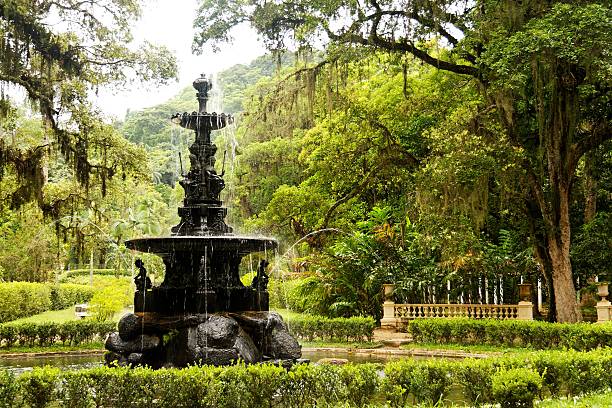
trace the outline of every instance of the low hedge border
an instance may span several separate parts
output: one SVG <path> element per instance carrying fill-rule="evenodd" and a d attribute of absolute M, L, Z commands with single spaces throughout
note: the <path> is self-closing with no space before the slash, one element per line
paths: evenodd
<path fill-rule="evenodd" d="M 63 282 L 71 277 L 78 276 L 88 276 L 93 273 L 93 275 L 98 276 L 131 276 L 131 270 L 121 269 L 95 269 L 91 270 L 87 268 L 83 269 L 77 269 L 66 271 L 61 274 L 60 281 Z"/>
<path fill-rule="evenodd" d="M 75 345 L 83 343 L 90 343 L 105 338 L 107 334 L 116 330 L 116 322 L 99 322 L 92 320 L 79 320 L 60 323 L 51 322 L 43 323 L 14 323 L 0 324 L 0 347 L 4 347 L 9 348 L 16 345 L 27 346 L 48 346 L 56 344 L 69 345 Z"/>
<path fill-rule="evenodd" d="M 289 370 L 273 365 L 237 365 L 223 368 L 211 366 L 155 370 L 140 368 L 133 369 L 104 367 L 74 371 L 62 371 L 56 368 L 38 368 L 18 376 L 0 369 L 0 407 L 45 407 L 49 405 L 63 407 L 213 407 L 217 406 L 243 408 L 270 406 L 279 407 L 320 407 L 335 406 L 350 407 L 377 406 L 402 407 L 412 403 L 434 403 L 446 399 L 452 389 L 455 394 L 459 386 L 470 404 L 483 404 L 499 402 L 510 393 L 522 396 L 518 402 L 527 406 L 536 395 L 573 395 L 604 390 L 612 385 L 612 354 L 607 349 L 588 352 L 550 351 L 533 353 L 527 356 L 464 361 L 432 360 L 421 361 L 405 360 L 387 363 L 384 367 L 384 377 L 380 375 L 380 365 L 366 364 L 337 366 L 333 365 L 296 365 Z"/>
<path fill-rule="evenodd" d="M 91 320 L 82 320 L 60 323 L 10 323 L 0 324 L 0 347 L 10 347 L 14 345 L 30 345 L 75 344 L 94 341 L 100 338 L 104 338 L 107 334 L 116 330 L 116 322 L 98 322 Z M 372 318 L 355 317 L 349 318 L 329 318 L 318 316 L 304 316 L 285 320 L 291 333 L 298 338 L 311 341 L 319 339 L 323 340 L 358 341 L 366 340 L 371 341 L 375 324 Z"/>
<path fill-rule="evenodd" d="M 91 299 L 94 293 L 93 288 L 84 285 L 68 284 L 61 284 L 57 285 L 46 283 L 16 282 L 8 282 L 4 283 L 0 283 L 0 323 L 34 315 L 50 310 L 59 310 L 64 309 L 78 303 L 86 302 Z"/>
<path fill-rule="evenodd" d="M 371 341 L 373 337 L 373 333 L 375 326 L 375 322 L 373 318 L 369 317 L 329 318 L 321 316 L 309 315 L 303 315 L 299 317 L 293 317 L 286 319 L 287 324 L 291 333 L 298 338 L 309 341 L 317 340 L 360 341 Z"/>
<path fill-rule="evenodd" d="M 451 319 L 417 319 L 409 322 L 406 328 L 416 342 L 444 344 L 451 343 L 466 345 L 477 344 L 514 347 L 520 346 L 541 349 L 568 348 L 578 350 L 588 350 L 612 345 L 612 324 L 568 324 L 533 321 L 503 320 L 485 320 L 453 318 Z"/>

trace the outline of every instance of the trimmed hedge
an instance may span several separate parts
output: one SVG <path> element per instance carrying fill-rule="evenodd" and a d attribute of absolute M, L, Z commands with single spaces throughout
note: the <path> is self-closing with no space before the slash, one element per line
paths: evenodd
<path fill-rule="evenodd" d="M 114 269 L 93 269 L 93 275 L 98 276 L 130 276 L 131 272 L 130 270 L 122 269 L 118 270 Z M 82 269 L 77 269 L 66 271 L 61 275 L 60 280 L 61 282 L 65 282 L 69 278 L 77 276 L 89 276 L 91 272 L 87 267 Z"/>
<path fill-rule="evenodd" d="M 94 292 L 92 288 L 84 285 L 66 284 L 55 285 L 44 283 L 16 282 L 8 282 L 6 283 L 0 283 L 0 323 L 34 315 L 50 310 L 58 310 L 66 308 L 77 303 L 87 302 L 92 297 Z"/>
<path fill-rule="evenodd" d="M 380 366 L 375 364 L 345 365 L 297 365 L 288 370 L 272 365 L 237 365 L 223 368 L 211 366 L 156 370 L 101 367 L 76 371 L 61 371 L 56 368 L 36 368 L 17 377 L 0 369 L 0 407 L 45 407 L 49 405 L 63 407 L 229 407 L 244 408 L 269 406 L 280 407 L 322 407 L 337 406 L 348 407 L 379 406 L 402 407 L 412 403 L 434 403 L 447 398 L 451 390 L 456 397 L 460 389 L 472 404 L 503 402 L 509 386 L 522 394 L 520 404 L 527 404 L 541 385 L 543 395 L 575 394 L 605 390 L 612 384 L 612 352 L 599 350 L 590 352 L 538 352 L 527 356 L 493 359 L 453 361 L 443 360 L 406 360 L 391 362 L 384 366 L 384 377 L 379 374 Z M 529 378 L 525 379 L 525 370 L 529 371 Z"/>
<path fill-rule="evenodd" d="M 94 296 L 94 290 L 92 287 L 88 286 L 73 284 L 60 284 L 52 287 L 50 296 L 51 302 L 51 310 L 61 310 L 75 305 L 76 304 L 88 302 Z"/>
<path fill-rule="evenodd" d="M 434 343 L 442 344 L 453 343 L 466 345 L 475 344 L 483 344 L 499 346 L 517 346 L 532 347 L 537 349 L 566 348 L 578 350 L 588 350 L 612 345 L 612 324 L 566 324 L 535 321 L 458 319 L 417 319 L 409 322 L 407 330 L 412 336 L 415 342 Z"/>
<path fill-rule="evenodd" d="M 373 337 L 373 331 L 375 327 L 375 322 L 373 318 L 369 317 L 329 318 L 321 316 L 309 315 L 304 315 L 297 318 L 293 317 L 286 320 L 290 332 L 298 338 L 310 341 L 317 340 L 358 341 L 362 341 L 366 340 L 371 341 Z"/>
<path fill-rule="evenodd" d="M 18 345 L 23 346 L 31 346 L 35 345 L 46 346 L 55 344 L 72 345 L 83 343 L 88 343 L 98 340 L 104 339 L 106 335 L 116 330 L 116 322 L 99 322 L 91 320 L 76 320 L 62 323 L 49 322 L 47 323 L 14 323 L 0 324 L 0 347 L 10 347 Z"/>
<path fill-rule="evenodd" d="M 97 337 L 103 337 L 107 334 L 116 330 L 114 322 L 98 322 L 91 320 L 81 320 L 62 323 L 12 323 L 0 324 L 0 346 L 9 347 L 17 344 L 24 345 L 74 344 L 86 341 L 92 341 Z M 375 323 L 372 318 L 355 317 L 349 318 L 336 318 L 332 319 L 319 316 L 305 316 L 286 320 L 290 331 L 295 337 L 311 341 L 316 339 L 344 341 L 360 341 L 372 339 Z"/>

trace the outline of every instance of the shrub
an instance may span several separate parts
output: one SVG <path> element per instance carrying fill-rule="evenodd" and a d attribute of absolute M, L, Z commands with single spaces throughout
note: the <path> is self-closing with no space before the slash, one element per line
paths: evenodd
<path fill-rule="evenodd" d="M 0 283 L 0 323 L 34 315 L 50 310 L 57 310 L 69 307 L 77 303 L 81 303 L 89 300 L 93 295 L 93 289 L 83 285 L 66 284 L 54 285 L 43 283 L 17 282 L 10 282 L 8 283 Z"/>
<path fill-rule="evenodd" d="M 5 370 L 0 370 L 0 408 L 8 408 L 12 407 L 18 393 L 18 388 L 15 379 L 14 375 L 10 372 Z"/>
<path fill-rule="evenodd" d="M 492 393 L 495 401 L 500 403 L 501 408 L 529 408 L 533 407 L 535 398 L 537 397 L 542 387 L 542 379 L 536 371 L 524 368 L 515 368 L 507 370 L 500 370 L 492 376 Z"/>
<path fill-rule="evenodd" d="M 57 398 L 59 377 L 60 371 L 58 368 L 44 367 L 23 374 L 19 377 L 20 391 L 21 397 L 26 406 L 37 408 L 44 408 Z"/>
<path fill-rule="evenodd" d="M 107 321 L 105 322 L 100 322 L 88 320 L 81 320 L 58 323 L 53 322 L 37 323 L 14 323 L 0 324 L 0 345 L 7 347 L 11 347 L 18 344 L 22 346 L 32 346 L 36 344 L 43 346 L 55 344 L 68 344 L 73 345 L 81 343 L 89 343 L 99 339 L 105 338 L 107 334 L 116 330 L 116 323 Z"/>
<path fill-rule="evenodd" d="M 59 310 L 67 308 L 76 304 L 88 302 L 94 296 L 94 289 L 88 286 L 73 284 L 62 284 L 51 287 L 50 297 L 52 310 Z"/>
<path fill-rule="evenodd" d="M 92 272 L 94 276 L 130 276 L 131 272 L 130 270 L 124 269 L 116 270 L 118 269 L 98 269 L 96 268 L 92 270 L 88 268 L 81 269 L 75 269 L 66 271 L 61 275 L 60 280 L 61 282 L 70 281 L 70 278 L 82 276 L 89 277 Z"/>
<path fill-rule="evenodd" d="M 18 282 L 9 282 L 7 283 L 0 283 L 0 323 L 41 313 L 51 308 L 51 298 L 50 300 L 51 289 L 50 285 L 40 283 Z"/>
<path fill-rule="evenodd" d="M 373 336 L 373 331 L 376 323 L 372 317 L 329 318 L 321 316 L 308 315 L 304 315 L 300 317 L 294 317 L 287 319 L 287 324 L 291 333 L 298 338 L 310 341 L 317 339 L 323 340 L 356 341 L 371 340 Z"/>
<path fill-rule="evenodd" d="M 579 350 L 588 350 L 612 344 L 612 324 L 567 324 L 532 321 L 473 319 L 458 319 L 418 319 L 410 321 L 407 328 L 416 342 L 472 344 L 485 344 L 499 346 L 514 346 L 519 345 L 541 349 L 550 348 L 569 348 Z"/>
<path fill-rule="evenodd" d="M 125 290 L 118 290 L 111 286 L 109 286 L 100 291 L 96 292 L 90 301 L 89 306 L 92 313 L 96 320 L 101 321 L 110 320 L 114 314 L 120 312 L 125 305 L 130 303 L 132 299 Z"/>
<path fill-rule="evenodd" d="M 519 356 L 456 361 L 434 360 L 401 360 L 387 363 L 384 368 L 385 376 L 381 378 L 378 365 L 366 364 L 337 366 L 325 364 L 319 365 L 295 365 L 290 370 L 267 364 L 246 366 L 242 364 L 224 368 L 210 366 L 155 370 L 100 367 L 75 371 L 36 368 L 30 373 L 15 377 L 0 369 L 0 407 L 26 406 L 117 407 L 183 407 L 206 406 L 259 407 L 263 406 L 286 407 L 335 406 L 358 407 L 385 402 L 393 406 L 405 406 L 411 403 L 434 403 L 444 398 L 452 387 L 461 386 L 472 404 L 491 404 L 496 401 L 512 401 L 516 407 L 527 406 L 540 390 L 547 392 L 553 387 L 557 387 L 572 395 L 604 390 L 609 387 L 612 379 L 612 354 L 607 349 L 588 352 L 566 351 L 549 351 L 532 353 Z M 479 389 L 469 394 L 466 390 Z"/>

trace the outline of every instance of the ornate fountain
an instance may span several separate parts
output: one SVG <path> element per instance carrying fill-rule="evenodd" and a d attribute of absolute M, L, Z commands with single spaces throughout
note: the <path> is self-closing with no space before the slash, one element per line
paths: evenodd
<path fill-rule="evenodd" d="M 243 257 L 251 253 L 272 251 L 278 243 L 272 238 L 235 235 L 225 221 L 227 209 L 219 198 L 225 186 L 223 178 L 215 171 L 215 154 L 218 148 L 211 142 L 211 132 L 225 127 L 233 119 L 229 115 L 206 112 L 208 96 L 213 84 L 203 76 L 194 81 L 199 107 L 198 112 L 177 114 L 171 118 L 182 127 L 195 131 L 195 141 L 190 147 L 190 170 L 180 182 L 185 191 L 184 205 L 177 210 L 182 221 L 172 229 L 171 236 L 135 239 L 125 242 L 129 249 L 157 254 L 162 258 L 165 266 L 165 276 L 161 285 L 152 288 L 142 261 L 138 260 L 137 265 L 140 271 L 135 280 L 134 313 L 124 316 L 119 323 L 119 331 L 110 335 L 106 342 L 108 364 L 132 365 L 145 364 L 153 367 L 184 366 L 195 364 L 228 365 L 240 359 L 248 363 L 270 360 L 277 360 L 290 363 L 301 357 L 301 349 L 278 314 L 268 311 L 269 298 L 267 288 L 266 260 L 262 259 L 252 286 L 243 286 L 239 274 L 239 266 Z"/>

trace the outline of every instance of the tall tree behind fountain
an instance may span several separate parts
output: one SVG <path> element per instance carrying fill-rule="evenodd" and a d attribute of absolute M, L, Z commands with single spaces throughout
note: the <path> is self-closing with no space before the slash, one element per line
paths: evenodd
<path fill-rule="evenodd" d="M 248 363 L 270 360 L 294 361 L 301 357 L 301 348 L 277 313 L 268 311 L 268 300 L 266 267 L 268 263 L 265 259 L 260 262 L 257 275 L 251 286 L 246 287 L 240 282 L 239 267 L 242 257 L 250 253 L 271 251 L 278 245 L 274 239 L 234 235 L 225 221 L 227 210 L 220 199 L 220 194 L 225 185 L 222 175 L 217 174 L 214 166 L 217 147 L 211 142 L 211 132 L 225 127 L 232 120 L 229 115 L 206 112 L 206 106 L 212 83 L 203 76 L 193 82 L 199 104 L 198 112 L 177 114 L 172 117 L 183 128 L 195 130 L 195 142 L 189 147 L 191 169 L 180 183 L 185 191 L 183 206 L 177 209 L 182 221 L 173 228 L 171 237 L 144 238 L 127 241 L 126 246 L 137 251 L 154 253 L 162 257 L 165 265 L 165 278 L 159 287 L 152 288 L 142 261 L 136 261 L 140 271 L 135 280 L 137 289 L 134 298 L 134 313 L 125 315 L 119 323 L 119 331 L 110 335 L 106 342 L 107 353 L 105 359 L 110 364 L 130 365 L 145 364 L 156 368 L 172 366 L 181 367 L 194 364 L 226 365 L 241 359 Z"/>

